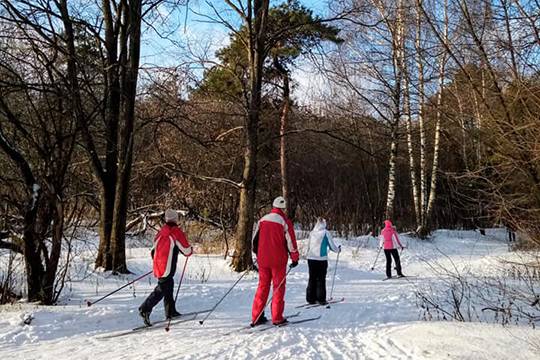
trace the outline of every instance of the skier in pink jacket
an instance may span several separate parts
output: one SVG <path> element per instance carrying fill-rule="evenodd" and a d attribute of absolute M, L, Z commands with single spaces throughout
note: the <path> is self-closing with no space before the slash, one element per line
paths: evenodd
<path fill-rule="evenodd" d="M 387 278 L 391 278 L 392 276 L 391 270 L 392 256 L 396 265 L 396 270 L 399 277 L 405 277 L 402 273 L 400 260 L 399 253 L 397 249 L 398 245 L 403 251 L 403 246 L 400 241 L 397 233 L 395 229 L 394 229 L 390 220 L 385 220 L 385 226 L 380 235 L 380 248 L 383 248 L 386 259 L 386 272 Z"/>

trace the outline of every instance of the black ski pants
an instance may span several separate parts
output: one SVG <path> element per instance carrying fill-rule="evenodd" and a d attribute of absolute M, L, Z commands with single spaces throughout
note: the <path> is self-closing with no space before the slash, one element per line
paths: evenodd
<path fill-rule="evenodd" d="M 173 294 L 174 286 L 174 280 L 172 275 L 169 276 L 158 279 L 158 283 L 153 291 L 146 299 L 140 307 L 139 310 L 143 312 L 150 313 L 152 312 L 153 307 L 157 305 L 164 298 L 164 308 L 166 317 L 172 317 L 175 312 L 176 312 Z"/>
<path fill-rule="evenodd" d="M 399 253 L 397 249 L 388 249 L 390 250 L 385 249 L 384 252 L 386 259 L 386 273 L 387 277 L 391 277 L 392 275 L 391 268 L 392 260 L 392 256 L 393 258 L 396 266 L 395 266 L 398 276 L 402 276 L 402 272 Z"/>
<path fill-rule="evenodd" d="M 309 276 L 308 285 L 306 291 L 306 299 L 308 303 L 322 302 L 326 302 L 326 285 L 325 283 L 328 265 L 328 260 L 308 260 Z"/>

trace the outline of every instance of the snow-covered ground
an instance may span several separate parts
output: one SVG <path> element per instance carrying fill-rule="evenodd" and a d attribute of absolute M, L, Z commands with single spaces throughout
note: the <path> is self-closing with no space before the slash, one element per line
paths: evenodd
<path fill-rule="evenodd" d="M 320 320 L 261 331 L 255 329 L 226 334 L 249 323 L 252 299 L 257 285 L 257 273 L 250 273 L 242 280 L 202 326 L 195 320 L 173 325 L 168 333 L 163 327 L 121 337 L 106 337 L 127 330 L 142 324 L 136 309 L 155 285 L 155 280 L 149 277 L 88 308 L 85 300 L 94 300 L 152 268 L 147 247 L 128 249 L 128 265 L 135 275 L 120 278 L 101 273 L 88 272 L 84 256 L 79 259 L 72 281 L 66 287 L 62 300 L 65 305 L 47 307 L 22 304 L 0 307 L 0 359 L 275 359 L 540 359 L 540 332 L 527 325 L 507 325 L 442 321 L 421 321 L 422 313 L 417 305 L 416 290 L 427 284 L 435 287 L 442 281 L 436 273 L 438 268 L 449 267 L 479 275 L 488 275 L 497 271 L 500 259 L 513 257 L 503 239 L 504 233 L 493 231 L 484 237 L 475 232 L 439 230 L 430 242 L 421 242 L 404 237 L 408 247 L 402 254 L 403 271 L 411 278 L 384 281 L 384 256 L 380 256 L 374 271 L 369 271 L 377 254 L 375 238 L 364 237 L 347 240 L 339 239 L 344 249 L 339 259 L 333 298 L 345 297 L 345 301 L 327 308 L 295 309 L 305 302 L 305 289 L 308 277 L 306 261 L 291 271 L 287 279 L 286 314 L 302 311 L 298 319 L 321 315 Z M 211 308 L 240 276 L 230 271 L 226 261 L 218 256 L 197 255 L 190 258 L 177 304 L 178 311 L 185 312 Z M 329 265 L 327 287 L 329 295 L 336 256 L 332 253 Z M 152 320 L 160 320 L 164 314 L 160 304 L 152 314 Z M 22 324 L 22 316 L 32 312 L 34 319 L 29 326 Z M 179 273 L 183 266 L 183 257 L 178 264 Z"/>

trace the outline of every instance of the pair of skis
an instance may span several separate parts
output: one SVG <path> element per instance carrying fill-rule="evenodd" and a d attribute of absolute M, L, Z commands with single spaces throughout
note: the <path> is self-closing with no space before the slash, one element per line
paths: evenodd
<path fill-rule="evenodd" d="M 299 317 L 300 313 L 299 311 L 295 313 L 284 317 L 289 321 L 285 323 L 277 325 L 269 324 L 268 325 L 264 324 L 253 327 L 249 325 L 234 330 L 223 335 L 229 335 L 234 333 L 243 332 L 254 330 L 263 331 L 278 327 L 284 327 L 291 325 L 313 321 L 320 319 L 322 315 L 296 320 L 291 320 L 289 319 Z M 163 328 L 167 325 L 169 321 L 168 319 L 153 322 L 152 326 L 142 326 L 136 327 L 130 330 L 101 337 L 102 338 L 112 338 L 124 336 L 145 331 Z M 182 314 L 182 315 L 173 319 L 170 325 L 174 325 L 194 320 L 200 314 L 209 312 L 210 309 L 206 310 L 196 311 Z M 308 309 L 320 306 L 325 306 L 329 308 L 331 304 L 342 302 L 346 299 L 342 298 L 334 299 L 329 300 L 326 304 L 309 304 L 309 303 L 297 306 L 296 308 L 303 308 Z"/>
<path fill-rule="evenodd" d="M 169 322 L 168 318 L 154 322 L 150 327 L 145 325 L 133 328 L 133 329 L 122 332 L 104 336 L 99 338 L 114 338 L 150 330 L 159 329 L 166 327 Z M 210 308 L 206 310 L 189 312 L 173 318 L 170 325 L 173 325 L 195 320 L 199 314 L 210 312 Z"/>
<path fill-rule="evenodd" d="M 300 311 L 290 315 L 286 315 L 285 317 L 288 321 L 285 323 L 277 325 L 269 324 L 268 325 L 264 324 L 253 327 L 250 325 L 244 326 L 238 329 L 229 332 L 223 335 L 229 335 L 234 333 L 243 332 L 251 332 L 252 329 L 261 331 L 265 331 L 273 328 L 280 327 L 285 327 L 291 325 L 303 323 L 317 320 L 321 318 L 321 315 L 316 316 L 297 320 L 291 320 L 289 319 L 297 317 L 300 315 Z M 317 304 L 309 304 L 309 303 L 296 306 L 296 308 L 303 308 L 307 309 L 314 308 L 320 306 L 325 306 L 329 308 L 331 304 L 339 303 L 345 300 L 344 296 L 343 298 L 331 299 L 325 304 L 315 303 Z"/>
<path fill-rule="evenodd" d="M 250 333 L 258 331 L 262 332 L 271 329 L 281 327 L 285 327 L 291 325 L 313 321 L 320 319 L 321 315 L 309 318 L 300 319 L 296 320 L 289 320 L 300 316 L 300 311 L 289 315 L 285 315 L 287 322 L 282 324 L 276 325 L 269 323 L 254 326 L 248 325 L 233 330 L 222 335 L 227 336 L 232 334 L 241 333 Z"/>
<path fill-rule="evenodd" d="M 339 303 L 344 301 L 345 299 L 343 296 L 342 298 L 332 299 L 328 300 L 326 304 L 324 303 L 318 303 L 312 304 L 308 303 L 297 306 L 295 307 L 298 308 L 303 308 L 308 309 L 317 307 L 321 306 L 325 306 L 328 308 L 329 308 L 331 304 Z"/>
<path fill-rule="evenodd" d="M 388 277 L 381 280 L 384 281 L 395 279 L 403 279 L 407 280 L 413 278 L 417 278 L 417 276 L 399 276 L 395 277 Z"/>

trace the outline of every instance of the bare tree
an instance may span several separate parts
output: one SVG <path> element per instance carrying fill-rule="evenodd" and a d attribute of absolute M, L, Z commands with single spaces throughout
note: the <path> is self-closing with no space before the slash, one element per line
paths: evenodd
<path fill-rule="evenodd" d="M 38 28 L 30 26 L 18 16 L 18 10 L 3 2 L 1 4 L 9 14 L 2 19 L 16 25 L 9 30 L 9 36 L 17 40 L 8 46 L 0 46 L 0 148 L 11 164 L 10 168 L 15 179 L 5 195 L 10 208 L 18 213 L 21 220 L 10 225 L 10 242 L 0 241 L 0 247 L 24 254 L 29 301 L 53 304 L 59 294 L 56 289 L 57 272 L 61 253 L 66 214 L 69 202 L 67 186 L 71 160 L 75 149 L 78 128 L 73 113 L 73 104 L 70 97 L 71 83 L 66 80 L 65 67 L 67 60 L 65 43 L 60 40 L 60 29 L 49 27 L 47 34 L 57 39 L 54 46 L 42 43 Z M 20 241 L 16 233 L 22 233 Z"/>

